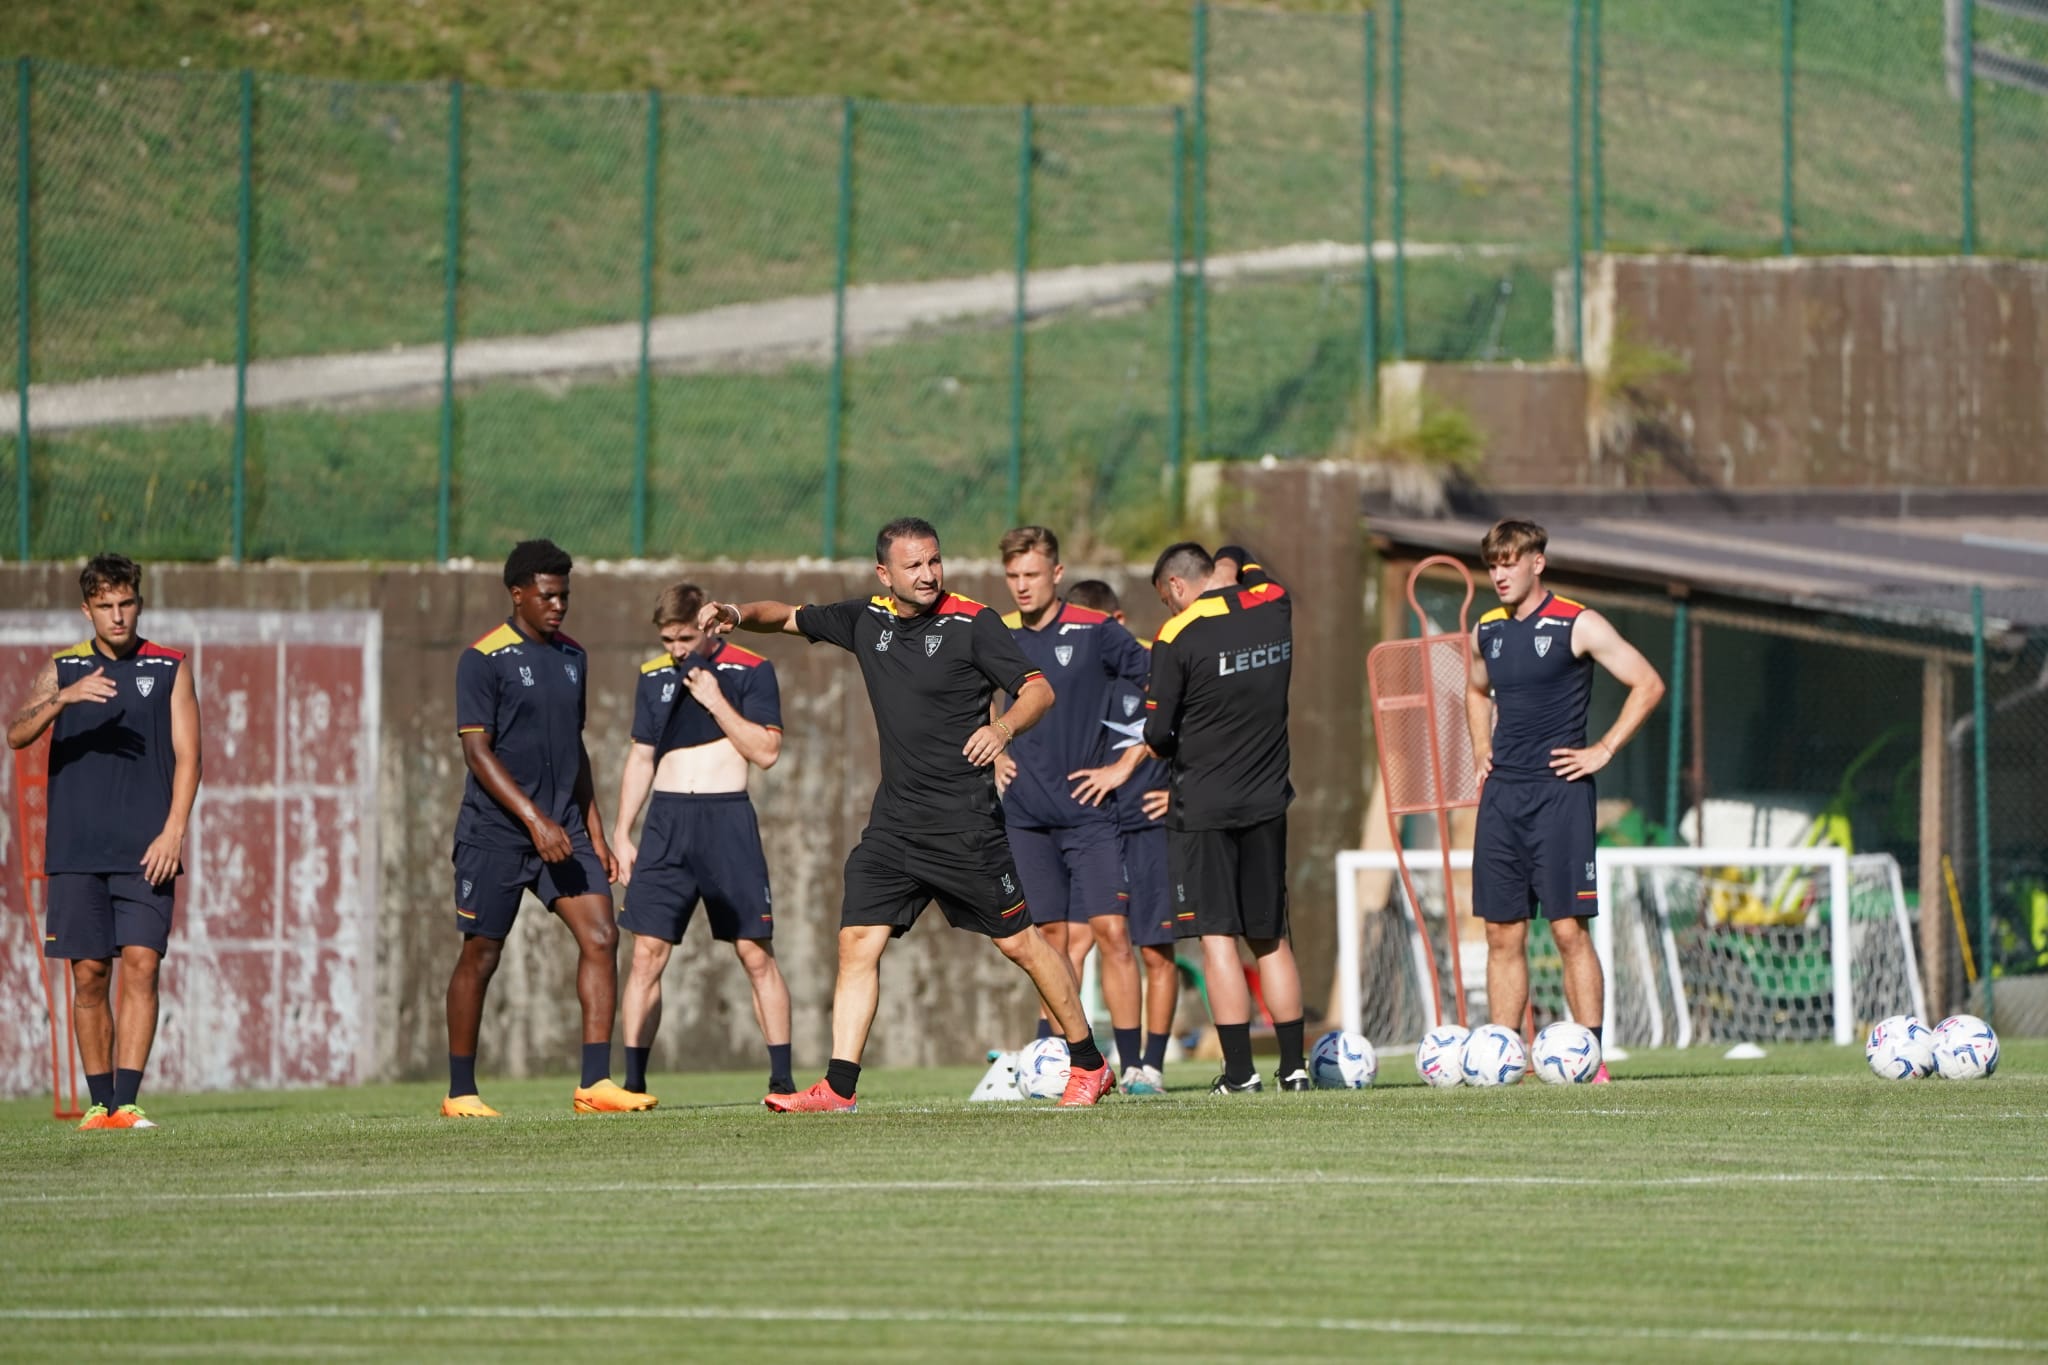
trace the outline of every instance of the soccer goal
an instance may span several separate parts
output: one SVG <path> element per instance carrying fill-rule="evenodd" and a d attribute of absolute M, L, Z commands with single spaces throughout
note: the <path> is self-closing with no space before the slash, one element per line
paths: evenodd
<path fill-rule="evenodd" d="M 1612 1043 L 1647 1046 L 1830 1039 L 1849 1044 L 1869 1023 L 1894 1013 L 1925 1013 L 1898 863 L 1887 854 L 1851 856 L 1839 848 L 1601 848 L 1596 871 L 1601 913 L 1593 923 L 1606 981 L 1604 1034 Z M 1447 980 L 1449 932 L 1436 857 L 1410 858 L 1419 911 L 1407 901 L 1392 851 L 1348 850 L 1337 855 L 1338 1014 L 1343 1027 L 1398 1047 L 1449 1015 L 1452 992 L 1482 993 L 1483 954 L 1474 954 L 1463 983 Z M 1530 993 L 1538 1024 L 1566 1015 L 1555 947 L 1538 923 L 1530 937 Z M 1470 853 L 1451 854 L 1453 876 L 1469 872 Z"/>

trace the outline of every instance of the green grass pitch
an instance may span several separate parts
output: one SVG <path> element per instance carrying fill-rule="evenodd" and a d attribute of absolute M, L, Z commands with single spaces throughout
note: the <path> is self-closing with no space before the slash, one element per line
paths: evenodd
<path fill-rule="evenodd" d="M 1277 1359 L 1865 1361 L 2048 1357 L 2048 1042 L 2010 1042 L 2000 1074 L 1985 1083 L 1884 1083 L 1867 1074 L 1858 1049 L 1775 1046 L 1763 1062 L 1727 1063 L 1710 1051 L 1635 1053 L 1613 1086 L 1429 1092 L 1396 1055 L 1369 1092 L 1208 1099 L 1205 1064 L 1178 1065 L 1163 1100 L 1112 1099 L 1091 1113 L 965 1101 L 973 1069 L 870 1072 L 858 1116 L 775 1117 L 759 1108 L 756 1076 L 657 1076 L 664 1107 L 646 1116 L 572 1117 L 566 1080 L 486 1083 L 503 1122 L 455 1124 L 433 1116 L 438 1087 L 419 1084 L 314 1092 L 152 1097 L 156 1133 L 76 1134 L 32 1100 L 0 1103 L 0 1359 L 123 1358 L 862 1359 Z"/>

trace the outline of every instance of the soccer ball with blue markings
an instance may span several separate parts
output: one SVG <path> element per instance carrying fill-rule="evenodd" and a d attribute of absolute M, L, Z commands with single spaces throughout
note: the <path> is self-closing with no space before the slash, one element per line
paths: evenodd
<path fill-rule="evenodd" d="M 1337 1089 L 1357 1089 L 1369 1087 L 1376 1078 L 1378 1065 L 1375 1051 L 1367 1038 L 1355 1032 L 1333 1030 L 1320 1035 L 1312 1049 L 1309 1068 L 1312 1079 L 1318 1088 Z"/>
<path fill-rule="evenodd" d="M 1520 1081 L 1527 1072 L 1528 1060 L 1521 1038 L 1512 1030 L 1496 1024 L 1487 1024 L 1473 1031 L 1466 1042 L 1461 1063 L 1462 1080 L 1467 1086 L 1484 1087 L 1511 1085 Z"/>
<path fill-rule="evenodd" d="M 1925 1077 L 1935 1069 L 1936 1034 L 1918 1018 L 1910 1015 L 1894 1015 L 1874 1025 L 1866 1040 L 1866 1058 L 1873 1072 L 1884 1079 L 1907 1080 Z"/>
<path fill-rule="evenodd" d="M 1021 1093 L 1029 1099 L 1057 1099 L 1063 1094 L 1069 1077 L 1070 1059 L 1066 1040 L 1056 1037 L 1035 1040 L 1020 1051 L 1017 1057 L 1016 1083 Z"/>
<path fill-rule="evenodd" d="M 1995 1072 L 1999 1059 L 1999 1042 L 1995 1033 L 1983 1019 L 1966 1013 L 1945 1018 L 1936 1026 L 1934 1048 L 1935 1069 L 1941 1078 L 1948 1080 L 1986 1079 Z"/>
<path fill-rule="evenodd" d="M 1436 1088 L 1451 1088 L 1462 1084 L 1462 1060 L 1469 1033 L 1466 1028 L 1456 1025 L 1442 1025 L 1426 1033 L 1417 1048 L 1416 1065 L 1418 1075 L 1429 1085 Z"/>
<path fill-rule="evenodd" d="M 1601 1065 L 1601 1049 L 1590 1029 L 1576 1022 L 1561 1020 L 1549 1025 L 1537 1034 L 1531 1054 L 1535 1074 L 1544 1082 L 1555 1084 L 1589 1083 Z"/>

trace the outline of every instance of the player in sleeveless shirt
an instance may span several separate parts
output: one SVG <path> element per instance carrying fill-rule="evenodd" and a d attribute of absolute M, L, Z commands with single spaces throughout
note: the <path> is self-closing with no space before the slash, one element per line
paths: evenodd
<path fill-rule="evenodd" d="M 618 923 L 635 936 L 622 1010 L 626 1036 L 626 1090 L 644 1091 L 647 1059 L 662 1012 L 662 973 L 702 899 L 713 938 L 731 944 L 749 979 L 755 1016 L 770 1055 L 769 1094 L 792 1094 L 789 994 L 774 953 L 769 877 L 756 813 L 748 793 L 750 772 L 770 769 L 780 756 L 782 732 L 777 675 L 771 661 L 728 642 L 709 639 L 696 623 L 705 597 L 695 585 L 675 584 L 661 593 L 653 614 L 664 650 L 640 666 L 629 750 L 611 834 L 626 902 Z M 633 823 L 653 793 L 640 844 L 632 840 Z"/>
<path fill-rule="evenodd" d="M 1520 1031 L 1528 1001 L 1527 927 L 1539 905 L 1551 928 L 1562 962 L 1566 999 L 1573 1018 L 1600 1035 L 1605 985 L 1588 923 L 1598 909 L 1595 887 L 1596 775 L 1640 727 L 1663 697 L 1664 685 L 1651 664 L 1599 613 L 1543 588 L 1548 533 L 1532 522 L 1509 520 L 1496 524 L 1481 541 L 1481 554 L 1502 605 L 1485 613 L 1473 631 L 1467 710 L 1482 785 L 1473 856 L 1473 912 L 1485 921 L 1490 1022 Z M 1587 743 L 1587 713 L 1596 663 L 1629 689 L 1616 721 L 1595 742 Z M 1604 1062 L 1595 1080 L 1608 1079 Z"/>
<path fill-rule="evenodd" d="M 832 1023 L 833 1050 L 825 1078 L 794 1096 L 770 1095 L 763 1103 L 780 1113 L 854 1111 L 860 1063 L 878 1002 L 880 958 L 892 939 L 906 931 L 933 900 L 952 926 L 985 935 L 1029 976 L 1068 1040 L 1072 1064 L 1062 1106 L 1090 1106 L 1115 1087 L 1113 1073 L 1095 1045 L 1068 963 L 1031 923 L 1001 819 L 991 764 L 1013 737 L 1041 719 L 1054 702 L 1053 690 L 1030 664 L 992 608 L 944 590 L 938 533 L 921 518 L 901 518 L 881 528 L 876 541 L 876 577 L 886 593 L 827 605 L 708 603 L 698 619 L 704 630 L 793 634 L 848 650 L 859 664 L 877 726 L 882 774 L 868 825 L 846 863 Z M 990 701 L 999 689 L 1018 698 L 1014 706 L 991 718 Z"/>
<path fill-rule="evenodd" d="M 54 727 L 49 755 L 45 956 L 71 962 L 74 1025 L 91 1099 L 81 1129 L 143 1129 L 155 1127 L 136 1102 L 158 1022 L 158 973 L 167 948 L 182 847 L 201 774 L 200 724 L 194 682 L 184 654 L 146 640 L 139 633 L 141 569 L 125 556 L 104 553 L 89 560 L 79 578 L 91 639 L 56 653 L 37 675 L 29 701 L 11 720 L 7 742 L 20 750 Z M 121 962 L 119 1010 L 110 1014 L 109 985 L 115 957 Z"/>

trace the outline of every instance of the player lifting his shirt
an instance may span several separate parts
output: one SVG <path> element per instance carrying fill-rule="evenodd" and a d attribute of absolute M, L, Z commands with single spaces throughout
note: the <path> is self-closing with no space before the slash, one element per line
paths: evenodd
<path fill-rule="evenodd" d="M 1114 1076 L 1093 1041 L 1068 964 L 1031 922 L 1002 823 L 991 765 L 1015 735 L 1040 720 L 1053 703 L 1053 689 L 1029 663 L 992 609 L 944 590 L 938 533 L 922 519 L 904 517 L 881 528 L 876 541 L 876 576 L 885 593 L 828 605 L 707 603 L 698 621 L 708 631 L 784 632 L 846 649 L 857 659 L 876 720 L 882 772 L 868 826 L 847 861 L 832 1022 L 833 1050 L 826 1077 L 805 1091 L 764 1101 L 779 1113 L 855 1110 L 860 1061 L 877 1006 L 880 958 L 892 938 L 904 932 L 934 899 L 952 926 L 985 935 L 1028 974 L 1069 1043 L 1072 1067 L 1061 1105 L 1091 1105 L 1114 1087 Z M 1008 710 L 991 719 L 990 701 L 998 690 L 1018 698 Z"/>
<path fill-rule="evenodd" d="M 1520 1030 L 1528 1000 L 1527 926 L 1538 907 L 1549 922 L 1562 962 L 1566 1001 L 1573 1018 L 1600 1035 L 1605 985 L 1588 923 L 1596 912 L 1596 795 L 1594 779 L 1654 710 L 1666 690 L 1654 668 L 1601 614 L 1543 588 L 1548 533 L 1531 521 L 1503 520 L 1488 531 L 1480 551 L 1502 605 L 1485 613 L 1473 631 L 1467 711 L 1482 787 L 1475 832 L 1472 880 L 1474 913 L 1485 921 L 1490 1022 Z M 1629 690 L 1616 720 L 1598 740 L 1587 743 L 1587 713 L 1596 663 Z M 1608 1080 L 1604 1062 L 1594 1080 Z"/>
<path fill-rule="evenodd" d="M 631 737 L 612 837 L 626 902 L 619 924 L 636 936 L 622 1008 L 626 1039 L 626 1090 L 644 1091 L 648 1053 L 661 1020 L 663 972 L 701 898 L 714 938 L 731 944 L 749 979 L 755 1016 L 770 1055 L 769 1094 L 792 1094 L 789 995 L 775 956 L 768 870 L 748 783 L 752 769 L 769 770 L 780 756 L 782 733 L 775 666 L 758 654 L 707 636 L 696 624 L 705 596 L 695 585 L 677 584 L 660 594 L 653 616 L 664 650 L 640 667 Z M 652 802 L 639 846 L 630 833 L 651 789 Z"/>

